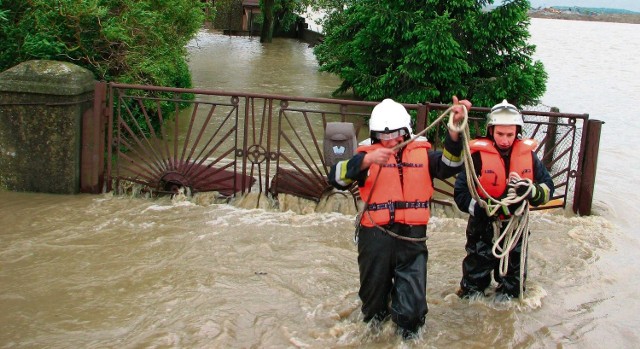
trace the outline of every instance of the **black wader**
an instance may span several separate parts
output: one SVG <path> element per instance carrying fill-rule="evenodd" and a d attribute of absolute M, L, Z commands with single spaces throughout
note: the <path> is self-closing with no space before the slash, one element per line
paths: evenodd
<path fill-rule="evenodd" d="M 509 262 L 507 274 L 502 278 L 499 273 L 499 264 L 500 260 L 494 256 L 492 252 L 493 244 L 492 240 L 494 234 L 492 225 L 490 221 L 486 219 L 480 219 L 470 216 L 468 222 L 466 233 L 467 241 L 465 247 L 467 254 L 463 261 L 462 269 L 463 275 L 460 285 L 462 292 L 461 296 L 471 296 L 478 293 L 484 295 L 484 290 L 490 285 L 491 279 L 491 273 L 493 270 L 493 276 L 498 285 L 496 292 L 504 294 L 512 298 L 519 298 L 520 272 L 520 265 L 522 241 L 522 236 L 518 241 L 515 247 L 509 254 Z M 506 221 L 502 226 L 506 226 Z"/>
<path fill-rule="evenodd" d="M 402 329 L 414 332 L 425 323 L 425 317 L 428 311 L 426 296 L 426 287 L 428 250 L 425 241 L 419 242 L 407 241 L 393 237 L 378 228 L 362 227 L 359 234 L 358 251 L 358 260 L 360 275 L 360 286 L 359 295 L 362 302 L 362 309 L 365 323 L 373 319 L 381 321 L 391 313 L 391 319 Z M 415 238 L 424 238 L 426 234 L 426 226 L 410 226 L 397 223 L 383 227 L 399 235 Z"/>

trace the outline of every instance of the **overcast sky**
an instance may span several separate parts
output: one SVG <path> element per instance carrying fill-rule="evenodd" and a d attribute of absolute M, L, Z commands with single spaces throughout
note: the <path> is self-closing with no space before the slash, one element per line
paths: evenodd
<path fill-rule="evenodd" d="M 531 6 L 534 7 L 544 6 L 542 7 L 559 6 L 573 6 L 597 8 L 610 8 L 632 10 L 630 11 L 640 12 L 640 0 L 530 0 Z M 495 4 L 503 2 L 501 1 L 495 1 Z"/>

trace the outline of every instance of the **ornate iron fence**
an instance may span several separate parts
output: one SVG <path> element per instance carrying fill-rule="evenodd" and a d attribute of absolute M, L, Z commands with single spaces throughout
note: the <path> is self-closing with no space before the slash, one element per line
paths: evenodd
<path fill-rule="evenodd" d="M 325 161 L 323 148 L 324 132 L 328 122 L 348 122 L 353 124 L 359 141 L 367 138 L 367 119 L 375 102 L 289 96 L 118 84 L 110 83 L 107 88 L 95 89 L 104 94 L 95 98 L 104 101 L 107 139 L 107 158 L 103 180 L 107 191 L 123 192 L 133 182 L 152 194 L 173 193 L 181 187 L 192 193 L 215 191 L 225 198 L 256 191 L 277 198 L 278 194 L 286 193 L 318 201 L 328 188 L 327 175 L 331 164 Z M 523 112 L 526 136 L 538 140 L 539 145 L 536 151 L 552 174 L 556 189 L 551 203 L 543 208 L 565 207 L 570 200 L 589 200 L 589 210 L 591 197 L 578 187 L 583 183 L 592 184 L 592 180 L 583 180 L 586 137 L 584 130 L 588 124 L 588 115 L 527 110 Z M 415 132 L 420 132 L 449 105 L 422 103 L 404 105 L 415 117 Z M 443 181 L 437 180 L 435 202 L 445 205 L 452 205 L 453 178 Z M 475 107 L 469 112 L 472 136 L 484 134 L 482 123 L 489 109 Z M 439 149 L 447 126 L 443 124 L 434 127 L 427 135 L 435 149 Z M 578 204 L 574 201 L 574 211 L 578 211 Z M 596 176 L 594 169 L 587 176 Z M 357 187 L 350 191 L 357 196 Z"/>

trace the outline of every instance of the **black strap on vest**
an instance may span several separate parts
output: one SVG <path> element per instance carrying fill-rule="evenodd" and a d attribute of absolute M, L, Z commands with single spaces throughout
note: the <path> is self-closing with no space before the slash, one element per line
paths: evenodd
<path fill-rule="evenodd" d="M 373 211 L 387 209 L 395 211 L 395 209 L 412 209 L 429 208 L 429 201 L 419 201 L 417 200 L 412 202 L 398 201 L 393 202 L 391 201 L 384 203 L 379 203 L 369 204 L 367 208 L 368 210 Z"/>
<path fill-rule="evenodd" d="M 429 208 L 429 200 L 425 201 L 419 201 L 417 200 L 412 202 L 400 201 L 389 201 L 385 203 L 376 203 L 367 205 L 367 210 L 372 211 L 387 209 L 389 210 L 390 218 L 389 225 L 395 221 L 395 209 L 424 209 Z"/>
<path fill-rule="evenodd" d="M 413 163 L 403 162 L 397 162 L 399 163 L 391 164 L 385 164 L 380 167 L 389 168 L 402 168 L 406 167 L 413 168 L 419 168 L 424 167 L 424 164 Z"/>

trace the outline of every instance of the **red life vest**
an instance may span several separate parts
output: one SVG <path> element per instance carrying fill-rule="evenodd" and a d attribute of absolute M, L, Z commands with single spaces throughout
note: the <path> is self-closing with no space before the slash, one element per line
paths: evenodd
<path fill-rule="evenodd" d="M 495 146 L 493 141 L 489 139 L 477 139 L 470 142 L 471 153 L 480 152 L 482 166 L 479 177 L 480 182 L 485 191 L 493 198 L 503 198 L 507 188 L 508 176 L 504 162 Z M 534 139 L 528 139 L 520 140 L 516 139 L 512 147 L 510 159 L 510 172 L 516 172 L 522 179 L 527 178 L 533 180 L 533 162 L 532 151 L 536 149 L 537 143 Z M 478 192 L 482 198 L 486 198 L 483 192 L 478 187 Z"/>
<path fill-rule="evenodd" d="M 370 165 L 368 176 L 363 186 L 359 188 L 361 197 L 367 206 L 361 218 L 361 225 L 372 228 L 376 225 L 384 225 L 396 222 L 411 225 L 427 225 L 430 216 L 429 203 L 433 193 L 433 186 L 429 171 L 428 150 L 432 147 L 427 141 L 415 141 L 408 144 L 402 152 L 402 164 L 398 165 L 394 156 L 390 157 L 389 161 L 385 166 Z M 379 144 L 358 147 L 357 152 L 370 152 L 383 146 Z M 402 183 L 399 174 L 399 166 L 402 173 Z"/>

